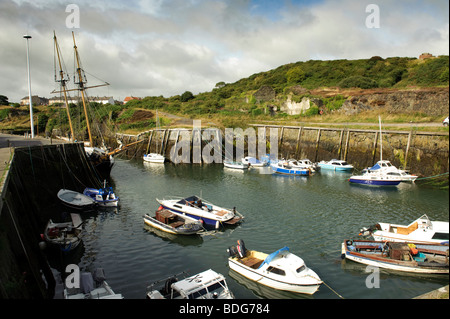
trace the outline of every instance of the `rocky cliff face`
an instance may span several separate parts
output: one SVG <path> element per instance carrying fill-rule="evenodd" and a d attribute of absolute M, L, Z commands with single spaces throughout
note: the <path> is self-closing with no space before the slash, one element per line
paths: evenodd
<path fill-rule="evenodd" d="M 340 95 L 346 99 L 339 111 L 349 115 L 358 113 L 367 110 L 379 109 L 387 110 L 391 113 L 421 113 L 432 116 L 441 116 L 448 115 L 449 111 L 449 87 L 443 88 L 431 88 L 409 89 L 400 90 L 396 89 L 350 89 L 328 88 L 318 89 L 309 91 L 305 89 L 300 94 L 310 94 L 316 98 L 303 97 L 302 102 L 296 102 L 292 101 L 292 93 L 288 95 L 287 100 L 281 103 L 280 110 L 290 115 L 301 114 L 310 108 L 312 103 L 321 109 L 324 103 L 320 98 L 327 98 Z"/>
<path fill-rule="evenodd" d="M 348 96 L 340 111 L 350 115 L 366 110 L 381 108 L 387 110 L 391 113 L 415 113 L 420 112 L 428 115 L 437 116 L 448 115 L 449 109 L 449 89 L 448 88 L 429 88 L 410 90 L 368 90 L 357 92 Z"/>

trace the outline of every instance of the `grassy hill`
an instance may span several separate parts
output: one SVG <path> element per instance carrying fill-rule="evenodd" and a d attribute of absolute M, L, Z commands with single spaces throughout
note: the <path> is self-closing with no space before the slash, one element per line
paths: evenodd
<path fill-rule="evenodd" d="M 383 58 L 375 56 L 369 59 L 320 61 L 316 60 L 286 64 L 272 70 L 251 75 L 234 83 L 219 82 L 213 90 L 195 95 L 188 91 L 172 97 L 149 96 L 139 100 L 133 100 L 124 105 L 95 105 L 95 112 L 98 122 L 114 131 L 133 133 L 144 131 L 155 126 L 154 109 L 185 117 L 202 119 L 212 121 L 222 127 L 246 126 L 250 121 L 275 120 L 300 120 L 307 118 L 314 121 L 317 116 L 318 107 L 313 104 L 318 104 L 325 113 L 319 120 L 337 121 L 339 114 L 332 112 L 341 108 L 344 102 L 356 90 L 373 90 L 390 92 L 394 90 L 411 90 L 434 87 L 449 87 L 449 56 L 442 56 L 423 60 L 414 58 L 402 57 Z M 68 127 L 66 111 L 53 107 L 38 107 L 37 112 L 40 131 L 61 128 L 66 131 Z M 290 116 L 279 110 L 288 97 L 295 102 L 299 102 L 306 96 L 311 99 L 313 106 L 306 112 L 299 115 Z M 0 110 L 0 128 L 15 127 L 20 121 L 14 122 L 14 115 L 26 113 L 26 109 L 19 111 L 7 107 Z M 409 120 L 420 121 L 421 114 L 411 114 L 407 117 L 398 114 L 399 118 L 392 121 Z M 161 117 L 162 124 L 176 124 L 173 120 Z M 73 104 L 70 111 L 76 116 L 81 114 Z M 439 120 L 437 118 L 426 118 L 421 121 Z M 82 117 L 77 123 L 83 128 Z M 353 121 L 361 121 L 360 117 Z"/>

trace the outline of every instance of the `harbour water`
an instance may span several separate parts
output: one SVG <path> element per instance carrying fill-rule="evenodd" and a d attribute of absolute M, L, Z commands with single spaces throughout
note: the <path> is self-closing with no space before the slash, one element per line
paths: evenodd
<path fill-rule="evenodd" d="M 449 221 L 449 200 L 448 191 L 429 189 L 405 183 L 393 188 L 374 188 L 349 184 L 349 173 L 323 171 L 308 177 L 295 177 L 260 174 L 256 168 L 245 172 L 224 169 L 221 164 L 207 165 L 148 164 L 139 159 L 127 160 L 118 159 L 111 173 L 114 188 L 122 203 L 117 212 L 108 211 L 82 216 L 87 219 L 83 233 L 84 246 L 71 260 L 65 257 L 58 260 L 64 263 L 78 263 L 82 270 L 91 270 L 101 266 L 105 271 L 108 282 L 117 293 L 121 293 L 126 299 L 145 299 L 146 287 L 153 282 L 186 270 L 192 275 L 210 268 L 225 275 L 229 286 L 236 298 L 281 298 L 352 299 L 412 298 L 448 284 L 449 276 L 408 275 L 381 271 L 379 278 L 379 288 L 370 288 L 371 272 L 365 272 L 365 266 L 341 259 L 341 243 L 346 239 L 357 236 L 359 229 L 380 221 L 407 224 L 425 213 L 433 220 Z M 227 264 L 227 248 L 235 244 L 238 239 L 244 240 L 246 247 L 269 253 L 287 245 L 290 251 L 304 259 L 305 263 L 316 272 L 325 283 L 313 296 L 282 292 L 256 285 L 230 271 Z M 241 225 L 223 230 L 208 236 L 178 237 L 157 231 L 145 225 L 142 216 L 146 213 L 153 213 L 159 206 L 155 199 L 167 196 L 185 196 L 198 195 L 220 206 L 237 209 L 246 218 Z"/>

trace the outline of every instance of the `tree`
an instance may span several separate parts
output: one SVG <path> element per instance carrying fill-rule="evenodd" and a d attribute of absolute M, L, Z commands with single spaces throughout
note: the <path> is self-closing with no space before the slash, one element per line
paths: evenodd
<path fill-rule="evenodd" d="M 8 97 L 4 96 L 5 95 L 0 95 L 0 105 L 9 105 Z"/>
<path fill-rule="evenodd" d="M 306 73 L 299 67 L 295 67 L 286 72 L 286 78 L 288 82 L 289 83 L 300 83 L 304 81 L 306 77 Z"/>
<path fill-rule="evenodd" d="M 194 95 L 189 91 L 185 91 L 181 96 L 180 100 L 182 101 L 180 102 L 186 102 L 194 98 Z"/>

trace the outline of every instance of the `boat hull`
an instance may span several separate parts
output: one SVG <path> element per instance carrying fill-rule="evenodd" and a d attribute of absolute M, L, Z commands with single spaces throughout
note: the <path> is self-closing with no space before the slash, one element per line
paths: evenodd
<path fill-rule="evenodd" d="M 349 178 L 349 182 L 356 184 L 372 186 L 396 186 L 400 184 L 401 180 L 378 179 L 365 178 L 361 176 L 354 176 L 356 177 L 351 177 Z"/>
<path fill-rule="evenodd" d="M 342 257 L 353 261 L 359 263 L 367 265 L 386 269 L 395 271 L 422 274 L 449 274 L 449 265 L 444 263 L 436 264 L 438 263 L 419 262 L 412 260 L 404 260 L 388 258 L 384 255 L 382 251 L 378 253 L 373 252 L 368 254 L 369 249 L 366 248 L 372 245 L 378 245 L 383 246 L 384 242 L 358 241 L 358 242 L 366 245 L 362 248 L 358 248 L 354 240 L 350 246 L 347 242 L 349 241 L 344 241 L 341 248 L 342 252 Z M 351 246 L 355 244 L 355 247 Z"/>
<path fill-rule="evenodd" d="M 153 153 L 149 153 L 151 154 L 144 154 L 143 159 L 144 161 L 152 163 L 159 163 L 161 164 L 165 162 L 165 157 L 159 154 Z"/>
<path fill-rule="evenodd" d="M 108 194 L 107 198 L 104 199 L 101 194 L 100 195 L 99 189 L 90 188 L 86 188 L 83 192 L 84 195 L 89 197 L 93 199 L 96 203 L 98 205 L 104 207 L 117 207 L 119 204 L 119 197 L 111 196 L 114 194 Z"/>
<path fill-rule="evenodd" d="M 203 230 L 202 226 L 199 224 L 189 223 L 191 224 L 186 224 L 185 223 L 183 227 L 173 227 L 164 223 L 163 223 L 152 217 L 147 214 L 144 217 L 144 222 L 148 225 L 165 232 L 167 233 L 179 235 L 194 235 L 199 233 L 199 232 Z"/>
<path fill-rule="evenodd" d="M 310 174 L 310 170 L 308 169 L 291 168 L 291 169 L 274 166 L 271 166 L 271 167 L 274 172 L 274 173 L 287 175 L 304 176 L 309 176 Z"/>
<path fill-rule="evenodd" d="M 167 209 L 181 215 L 186 215 L 197 220 L 201 220 L 205 225 L 217 229 L 223 224 L 235 224 L 241 221 L 243 217 L 239 216 L 231 211 L 209 203 L 205 202 L 203 208 L 198 208 L 191 204 L 187 205 L 186 199 L 181 199 L 179 200 L 157 200 L 163 208 Z M 180 203 L 181 200 L 185 203 Z M 206 206 L 210 208 L 206 209 Z"/>
<path fill-rule="evenodd" d="M 260 284 L 274 289 L 293 292 L 297 293 L 308 294 L 313 294 L 319 289 L 320 285 L 316 284 L 307 285 L 299 284 L 294 284 L 285 282 L 272 278 L 265 276 L 260 272 L 251 268 L 241 264 L 237 261 L 229 257 L 229 267 L 234 271 L 251 280 L 256 282 Z"/>
<path fill-rule="evenodd" d="M 58 197 L 64 205 L 76 209 L 80 209 L 84 210 L 87 209 L 91 209 L 96 205 L 95 201 L 91 198 L 83 194 L 74 191 L 63 189 L 61 189 L 57 194 Z"/>

